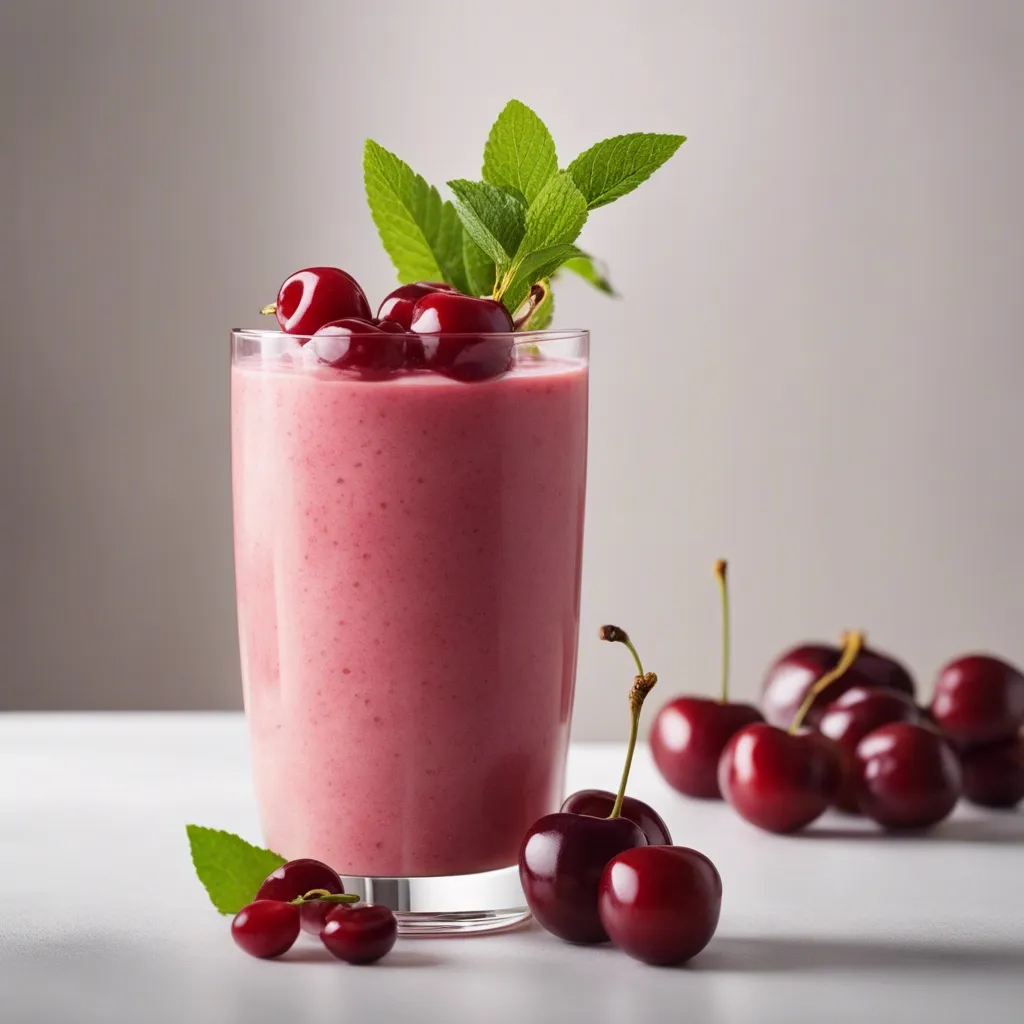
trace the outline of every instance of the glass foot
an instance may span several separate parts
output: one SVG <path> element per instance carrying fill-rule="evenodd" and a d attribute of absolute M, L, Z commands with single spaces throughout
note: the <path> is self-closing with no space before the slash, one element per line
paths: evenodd
<path fill-rule="evenodd" d="M 517 866 L 499 870 L 459 876 L 389 877 L 342 876 L 345 892 L 357 894 L 365 902 L 386 905 L 396 913 L 400 935 L 411 937 L 452 936 L 489 933 L 511 929 L 529 920 L 531 915 L 522 892 Z"/>

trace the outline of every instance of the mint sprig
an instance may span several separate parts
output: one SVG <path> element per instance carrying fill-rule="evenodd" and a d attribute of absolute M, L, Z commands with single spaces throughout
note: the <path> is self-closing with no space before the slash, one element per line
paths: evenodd
<path fill-rule="evenodd" d="M 572 272 L 590 284 L 596 289 L 610 296 L 617 295 L 608 277 L 606 269 L 596 260 L 592 256 L 584 254 L 567 260 L 563 265 L 563 269 Z"/>
<path fill-rule="evenodd" d="M 221 914 L 235 914 L 254 899 L 262 883 L 272 872 L 285 863 L 285 858 L 269 850 L 255 846 L 231 833 L 190 824 L 186 828 L 194 867 L 214 906 Z"/>
<path fill-rule="evenodd" d="M 492 127 L 485 145 L 482 175 L 484 181 L 496 186 L 515 189 L 531 204 L 543 186 L 558 170 L 555 143 L 548 128 L 535 112 L 514 98 L 503 109 Z"/>
<path fill-rule="evenodd" d="M 613 137 L 598 143 L 578 156 L 570 165 L 568 170 L 576 184 L 587 200 L 589 210 L 608 204 L 632 191 L 645 181 L 676 152 L 685 140 L 685 136 L 644 133 L 636 133 Z"/>

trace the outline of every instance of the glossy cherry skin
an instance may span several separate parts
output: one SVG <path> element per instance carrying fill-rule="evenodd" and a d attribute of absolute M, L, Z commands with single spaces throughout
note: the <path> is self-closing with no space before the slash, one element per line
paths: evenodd
<path fill-rule="evenodd" d="M 668 826 L 657 812 L 645 802 L 626 795 L 619 814 L 638 825 L 644 833 L 650 845 L 671 845 L 672 841 Z M 613 809 L 617 794 L 604 790 L 590 789 L 576 792 L 567 797 L 560 809 L 564 813 L 579 814 L 606 819 Z"/>
<path fill-rule="evenodd" d="M 856 765 L 859 806 L 862 812 L 886 828 L 895 829 L 923 829 L 935 825 L 951 813 L 962 791 L 962 772 L 959 760 L 952 747 L 931 727 L 904 722 L 893 722 L 880 727 L 863 738 L 856 748 Z"/>
<path fill-rule="evenodd" d="M 836 742 L 843 752 L 843 781 L 835 802 L 835 806 L 848 813 L 859 813 L 856 772 L 856 748 L 862 738 L 882 725 L 896 721 L 918 723 L 921 719 L 920 711 L 912 697 L 896 690 L 855 686 L 825 707 L 818 725 L 819 732 Z"/>
<path fill-rule="evenodd" d="M 698 696 L 682 696 L 671 701 L 660 709 L 653 723 L 650 735 L 651 752 L 660 773 L 673 788 L 688 796 L 707 799 L 721 799 L 718 777 L 718 765 L 725 746 L 734 734 L 746 726 L 763 720 L 760 711 L 752 705 L 744 703 L 723 702 Z"/>
<path fill-rule="evenodd" d="M 426 295 L 442 291 L 449 292 L 456 291 L 450 285 L 439 282 L 416 282 L 400 286 L 385 297 L 377 311 L 377 320 L 385 322 L 393 322 L 407 331 L 411 328 L 413 310 L 417 301 Z"/>
<path fill-rule="evenodd" d="M 719 920 L 722 897 L 722 881 L 716 867 L 704 854 L 689 848 L 674 846 L 652 846 L 630 849 L 616 856 L 606 865 L 599 885 L 598 906 L 600 919 L 611 941 L 630 956 L 652 965 L 671 965 L 683 963 L 704 949 L 714 934 Z"/>
<path fill-rule="evenodd" d="M 1024 675 L 1015 667 L 993 656 L 975 654 L 955 659 L 942 669 L 937 680 L 931 707 L 932 718 L 944 733 L 957 743 L 964 745 L 982 744 L 1014 738 L 1024 723 Z"/>
<path fill-rule="evenodd" d="M 234 917 L 231 927 L 232 936 L 237 945 L 252 956 L 268 959 L 277 957 L 288 951 L 294 943 L 300 931 L 299 907 L 274 900 L 256 900 L 245 907 Z"/>
<path fill-rule="evenodd" d="M 313 335 L 327 323 L 346 318 L 370 319 L 371 311 L 366 296 L 354 278 L 341 269 L 332 267 L 311 267 L 299 271 L 289 276 L 280 287 L 276 303 L 276 317 L 283 331 L 297 335 Z"/>
<path fill-rule="evenodd" d="M 780 833 L 792 833 L 811 823 L 825 811 L 837 794 L 842 778 L 842 753 L 834 742 L 816 732 L 802 731 L 794 735 L 766 723 L 755 723 L 737 732 L 726 745 L 719 766 L 719 784 L 724 797 L 745 820 L 765 830 Z"/>
<path fill-rule="evenodd" d="M 513 321 L 502 304 L 488 299 L 478 299 L 455 292 L 433 292 L 418 300 L 413 310 L 411 332 L 421 335 L 424 363 L 427 368 L 458 380 L 473 381 L 493 378 L 511 369 L 514 357 Z"/>
<path fill-rule="evenodd" d="M 793 649 L 780 656 L 767 672 L 763 685 L 762 710 L 766 721 L 781 728 L 788 728 L 811 686 L 839 663 L 841 652 L 838 647 L 821 644 L 807 644 Z M 890 656 L 864 647 L 847 672 L 816 698 L 804 723 L 816 727 L 824 706 L 854 686 L 879 687 L 892 689 L 913 695 L 915 691 L 913 680 L 906 668 Z"/>
<path fill-rule="evenodd" d="M 1024 798 L 1024 735 L 1017 738 L 974 748 L 962 754 L 963 784 L 964 796 L 971 802 L 981 806 L 1007 810 L 1018 805 Z"/>
<path fill-rule="evenodd" d="M 289 902 L 313 890 L 322 889 L 331 893 L 343 893 L 344 889 L 339 874 L 322 862 L 307 857 L 287 862 L 271 873 L 261 885 L 256 896 L 256 900 L 273 900 Z M 302 929 L 312 934 L 318 934 L 328 913 L 338 905 L 327 902 L 314 902 L 298 907 Z"/>
<path fill-rule="evenodd" d="M 373 963 L 388 954 L 395 944 L 398 935 L 397 920 L 393 912 L 386 906 L 369 904 L 351 907 L 339 907 L 329 914 L 320 933 L 323 944 L 333 956 L 348 963 L 359 965 Z"/>
<path fill-rule="evenodd" d="M 521 847 L 519 857 L 520 880 L 529 906 L 538 923 L 552 934 L 573 943 L 592 944 L 607 941 L 608 937 L 598 915 L 597 901 L 599 884 L 605 866 L 613 857 L 627 849 L 648 845 L 646 835 L 638 825 L 626 818 L 609 819 L 560 812 L 542 817 L 528 830 Z"/>
<path fill-rule="evenodd" d="M 404 332 L 398 333 L 392 329 L 375 326 L 366 321 L 347 318 L 324 325 L 318 330 L 309 343 L 320 361 L 337 369 L 358 370 L 368 377 L 385 376 L 403 367 L 406 360 L 406 336 Z"/>

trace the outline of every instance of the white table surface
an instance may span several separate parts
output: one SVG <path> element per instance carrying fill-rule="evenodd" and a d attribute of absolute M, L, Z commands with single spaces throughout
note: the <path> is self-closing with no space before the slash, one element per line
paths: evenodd
<path fill-rule="evenodd" d="M 720 804 L 687 802 L 661 784 L 645 749 L 636 758 L 632 792 L 659 807 L 678 842 L 698 847 L 716 861 L 724 881 L 724 902 L 719 932 L 708 948 L 686 968 L 649 968 L 610 948 L 572 948 L 533 926 L 517 933 L 455 940 L 403 939 L 389 958 L 372 968 L 353 968 L 330 959 L 310 938 L 279 962 L 259 962 L 239 952 L 192 872 L 184 830 L 186 821 L 226 828 L 259 842 L 243 721 L 239 715 L 0 715 L 0 1020 L 6 1024 L 216 1022 L 300 1024 L 307 1021 L 586 1022 L 874 1022 L 1023 1022 L 1024 1012 L 1024 813 L 987 814 L 965 807 L 929 838 L 883 838 L 840 817 L 825 817 L 802 838 L 780 838 L 757 832 Z M 570 756 L 569 787 L 613 786 L 620 772 L 620 745 L 577 745 Z"/>

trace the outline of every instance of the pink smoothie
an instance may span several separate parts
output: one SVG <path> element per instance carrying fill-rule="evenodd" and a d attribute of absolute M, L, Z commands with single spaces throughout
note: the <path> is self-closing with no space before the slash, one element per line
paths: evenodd
<path fill-rule="evenodd" d="M 290 368 L 243 357 L 232 367 L 232 434 L 236 569 L 242 670 L 258 798 L 266 844 L 287 857 L 311 856 L 328 862 L 343 874 L 379 876 L 453 875 L 513 865 L 525 829 L 560 802 L 576 665 L 587 436 L 587 371 L 584 362 L 547 360 L 525 365 L 496 380 L 465 384 L 424 372 L 379 382 L 353 379 L 328 368 Z"/>

